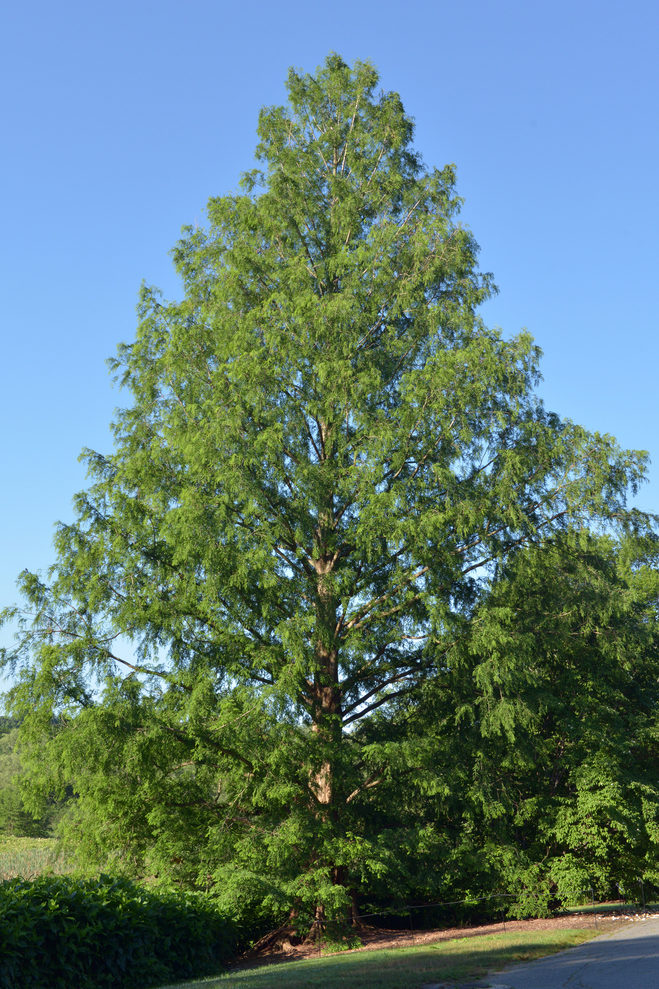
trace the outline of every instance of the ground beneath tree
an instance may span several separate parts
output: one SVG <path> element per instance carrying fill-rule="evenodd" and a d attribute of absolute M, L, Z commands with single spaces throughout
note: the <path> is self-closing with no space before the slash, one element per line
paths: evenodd
<path fill-rule="evenodd" d="M 578 913 L 543 919 L 513 920 L 468 927 L 457 927 L 413 932 L 363 926 L 353 932 L 361 940 L 362 946 L 350 951 L 363 951 L 416 946 L 460 938 L 474 938 L 492 934 L 503 933 L 545 931 L 566 928 L 592 928 L 597 932 L 606 933 L 611 932 L 622 923 L 655 915 L 644 912 L 625 912 L 607 913 Z M 235 967 L 250 967 L 271 963 L 284 962 L 329 955 L 334 952 L 317 944 L 305 942 L 298 944 L 292 943 L 290 931 L 282 929 L 262 939 L 256 947 L 238 960 Z"/>

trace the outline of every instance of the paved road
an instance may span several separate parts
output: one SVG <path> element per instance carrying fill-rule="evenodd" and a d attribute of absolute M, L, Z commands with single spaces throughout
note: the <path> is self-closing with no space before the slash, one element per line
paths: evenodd
<path fill-rule="evenodd" d="M 612 934 L 605 934 L 577 947 L 534 962 L 516 966 L 490 976 L 490 986 L 504 989 L 659 989 L 659 918 L 654 917 L 630 923 Z"/>

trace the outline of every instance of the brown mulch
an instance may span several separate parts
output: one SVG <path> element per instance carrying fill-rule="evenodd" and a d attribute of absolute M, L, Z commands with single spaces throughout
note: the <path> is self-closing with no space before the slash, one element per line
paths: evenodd
<path fill-rule="evenodd" d="M 459 927 L 436 930 L 413 932 L 363 926 L 353 931 L 363 945 L 351 951 L 360 951 L 415 946 L 460 938 L 469 938 L 498 933 L 545 931 L 565 928 L 594 929 L 603 933 L 611 931 L 630 918 L 619 915 L 587 913 L 542 919 L 512 920 L 470 927 Z M 317 943 L 302 942 L 298 944 L 291 941 L 291 932 L 282 929 L 261 942 L 261 946 L 247 953 L 237 961 L 236 967 L 245 967 L 317 957 L 322 953 Z M 325 950 L 323 956 L 332 952 Z"/>

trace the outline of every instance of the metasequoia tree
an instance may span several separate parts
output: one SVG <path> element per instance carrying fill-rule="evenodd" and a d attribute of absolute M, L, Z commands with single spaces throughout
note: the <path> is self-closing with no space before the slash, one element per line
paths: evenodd
<path fill-rule="evenodd" d="M 51 584 L 25 573 L 26 630 L 12 658 L 24 671 L 13 694 L 28 727 L 59 721 L 51 741 L 49 786 L 72 784 L 78 793 L 79 840 L 103 851 L 132 848 L 140 868 L 181 870 L 191 882 L 269 882 L 271 893 L 297 908 L 312 903 L 317 921 L 348 903 L 348 893 L 389 867 L 381 836 L 358 834 L 364 810 L 384 779 L 414 768 L 414 754 L 387 744 L 386 725 L 400 699 L 446 668 L 446 653 L 498 562 L 523 541 L 540 539 L 568 519 L 616 515 L 628 486 L 642 476 L 642 459 L 547 412 L 535 393 L 539 352 L 527 334 L 507 340 L 484 326 L 476 311 L 495 289 L 477 267 L 477 244 L 459 222 L 453 167 L 427 170 L 411 146 L 413 127 L 396 93 L 376 94 L 377 73 L 367 62 L 349 66 L 332 54 L 314 76 L 289 72 L 289 106 L 265 108 L 258 121 L 257 169 L 243 176 L 241 193 L 210 200 L 207 231 L 188 228 L 172 254 L 184 286 L 182 301 L 164 302 L 152 289 L 142 289 L 136 341 L 120 347 L 113 367 L 132 399 L 115 421 L 116 450 L 109 456 L 86 452 L 91 486 L 76 498 L 76 522 L 59 527 Z"/>

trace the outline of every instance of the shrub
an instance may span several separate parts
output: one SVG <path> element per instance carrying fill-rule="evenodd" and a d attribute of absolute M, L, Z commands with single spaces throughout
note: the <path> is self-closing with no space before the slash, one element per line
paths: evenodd
<path fill-rule="evenodd" d="M 0 884 L 0 989 L 110 989 L 138 989 L 214 973 L 235 953 L 236 935 L 232 924 L 198 895 L 150 890 L 126 880 L 103 876 L 97 880 L 74 879 L 70 877 L 41 877 L 33 881 L 13 880 Z"/>

